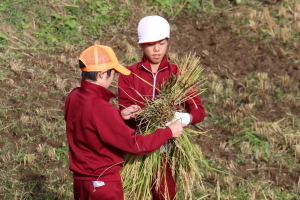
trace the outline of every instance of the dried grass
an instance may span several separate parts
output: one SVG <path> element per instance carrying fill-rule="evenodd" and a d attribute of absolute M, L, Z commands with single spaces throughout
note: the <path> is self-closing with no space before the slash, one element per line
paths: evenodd
<path fill-rule="evenodd" d="M 161 180 L 161 175 L 166 167 L 166 163 L 170 163 L 176 182 L 176 188 L 185 200 L 191 197 L 192 191 L 195 187 L 203 191 L 202 178 L 201 172 L 203 167 L 208 165 L 203 159 L 200 148 L 193 143 L 193 135 L 198 135 L 202 133 L 185 128 L 183 134 L 178 138 L 169 140 L 168 144 L 164 146 L 160 149 L 148 155 L 140 156 L 127 155 L 124 167 L 121 174 L 122 175 L 126 199 L 151 199 L 151 188 L 154 187 L 154 183 L 159 183 Z M 180 68 L 179 72 L 176 76 L 172 75 L 169 80 L 162 85 L 160 92 L 156 99 L 144 99 L 146 107 L 141 112 L 137 118 L 141 121 L 137 130 L 138 134 L 151 134 L 158 127 L 164 127 L 166 123 L 173 118 L 175 110 L 184 110 L 180 106 L 182 103 L 194 97 L 203 92 L 203 89 L 198 89 L 203 85 L 205 80 L 201 76 L 202 68 L 200 65 L 200 59 L 194 55 L 190 54 L 181 60 L 178 60 L 177 63 Z"/>
<path fill-rule="evenodd" d="M 11 64 L 9 64 L 11 68 L 16 74 L 20 74 L 25 68 L 22 64 L 22 60 L 15 60 L 13 61 L 9 63 Z"/>

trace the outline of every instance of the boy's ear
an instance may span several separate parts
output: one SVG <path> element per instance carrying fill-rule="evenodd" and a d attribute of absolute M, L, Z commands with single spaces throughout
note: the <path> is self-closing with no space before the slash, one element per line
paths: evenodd
<path fill-rule="evenodd" d="M 106 73 L 101 71 L 97 73 L 97 80 L 99 78 L 100 79 L 104 78 L 104 74 Z"/>

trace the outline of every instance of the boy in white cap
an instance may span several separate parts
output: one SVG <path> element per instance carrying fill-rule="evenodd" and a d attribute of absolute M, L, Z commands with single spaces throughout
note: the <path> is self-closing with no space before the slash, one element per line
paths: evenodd
<path fill-rule="evenodd" d="M 69 147 L 70 170 L 73 172 L 74 184 L 74 196 L 75 200 L 123 200 L 124 196 L 121 178 L 119 173 L 122 168 L 124 160 L 124 154 L 128 153 L 141 155 L 151 153 L 165 144 L 169 139 L 180 136 L 183 129 L 184 124 L 178 123 L 174 123 L 164 129 L 157 129 L 153 134 L 145 135 L 137 135 L 135 131 L 127 126 L 123 121 L 134 117 L 134 113 L 140 108 L 137 106 L 130 106 L 120 112 L 108 101 L 115 96 L 108 88 L 112 81 L 116 72 L 127 75 L 131 72 L 121 65 L 120 65 L 112 49 L 107 46 L 97 45 L 93 45 L 82 52 L 79 58 L 79 65 L 82 71 L 82 77 L 81 86 L 73 90 L 66 99 L 65 104 L 65 109 L 66 131 Z"/>
<path fill-rule="evenodd" d="M 129 76 L 120 75 L 118 83 L 119 88 L 118 93 L 120 109 L 124 109 L 132 105 L 137 105 L 141 107 L 146 106 L 140 102 L 144 102 L 143 98 L 146 97 L 154 99 L 159 93 L 156 88 L 160 88 L 163 82 L 167 81 L 170 76 L 178 74 L 178 66 L 169 63 L 166 55 L 168 48 L 170 33 L 170 26 L 167 20 L 162 17 L 156 15 L 144 17 L 138 24 L 138 36 L 139 40 L 138 42 L 143 52 L 143 57 L 141 61 L 127 68 L 132 72 Z M 183 105 L 186 111 L 185 113 L 179 112 L 175 112 L 175 120 L 180 121 L 185 124 L 195 124 L 202 121 L 205 116 L 205 111 L 199 96 L 197 96 L 189 100 Z M 161 185 L 157 187 L 153 187 L 152 191 L 154 200 L 161 200 L 163 199 L 174 200 L 176 195 L 175 184 L 170 166 L 168 164 L 166 172 L 163 176 Z M 131 127 L 135 129 L 139 122 L 134 119 L 131 119 L 125 122 Z M 152 86 L 144 82 L 145 80 L 152 85 Z M 140 76 L 144 80 L 140 80 Z M 154 188 L 160 188 L 157 190 Z"/>

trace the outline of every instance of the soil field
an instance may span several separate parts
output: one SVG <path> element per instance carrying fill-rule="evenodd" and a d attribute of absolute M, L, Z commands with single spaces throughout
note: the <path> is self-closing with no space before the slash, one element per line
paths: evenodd
<path fill-rule="evenodd" d="M 293 18 L 285 24 L 293 24 L 293 38 L 272 34 L 270 22 L 265 30 L 268 34 L 251 26 L 251 20 L 243 25 L 236 25 L 247 16 L 251 16 L 249 10 L 268 9 L 272 12 L 285 8 L 287 13 L 300 13 L 300 4 L 295 1 L 257 1 L 254 6 L 232 3 L 237 1 L 226 1 L 226 6 L 218 1 L 213 1 L 215 10 L 211 15 L 203 13 L 191 15 L 182 10 L 174 17 L 158 11 L 154 6 L 143 12 L 140 9 L 141 2 L 134 0 L 131 4 L 134 17 L 130 17 L 127 24 L 121 27 L 101 29 L 102 38 L 96 39 L 86 35 L 86 44 L 66 43 L 63 47 L 49 48 L 45 45 L 40 48 L 31 44 L 36 40 L 32 34 L 36 29 L 31 21 L 29 28 L 20 33 L 14 32 L 10 24 L 6 23 L 6 28 L 0 28 L 0 41 L 5 40 L 0 49 L 0 99 L 0 167 L 1 171 L 0 198 L 7 199 L 70 199 L 72 192 L 72 177 L 68 168 L 67 151 L 63 113 L 64 99 L 73 88 L 79 85 L 80 73 L 77 63 L 77 57 L 83 49 L 94 43 L 109 45 L 115 50 L 118 58 L 126 66 L 139 61 L 141 54 L 137 41 L 136 27 L 139 20 L 147 14 L 162 14 L 169 20 L 171 25 L 171 36 L 168 56 L 171 61 L 190 52 L 195 53 L 202 58 L 203 76 L 207 79 L 205 92 L 201 96 L 207 115 L 204 121 L 192 127 L 211 137 L 202 135 L 195 138 L 209 164 L 218 171 L 213 170 L 203 174 L 204 191 L 196 187 L 191 199 L 274 199 L 279 200 L 284 199 L 295 200 L 300 199 L 300 42 L 300 22 Z M 49 8 L 60 13 L 62 8 L 53 3 Z M 7 15 L 3 10 L 2 17 Z M 257 11 L 256 17 L 262 14 Z M 293 7 L 286 6 L 289 2 Z M 116 88 L 110 88 L 116 92 Z"/>

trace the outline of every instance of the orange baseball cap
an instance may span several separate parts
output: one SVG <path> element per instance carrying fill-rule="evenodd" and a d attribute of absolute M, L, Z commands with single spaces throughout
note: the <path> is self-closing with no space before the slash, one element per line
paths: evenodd
<path fill-rule="evenodd" d="M 101 71 L 106 71 L 110 69 L 115 69 L 117 73 L 118 72 L 125 75 L 129 75 L 131 72 L 119 63 L 117 58 L 114 52 L 111 47 L 102 45 L 95 45 L 91 46 L 86 49 L 80 54 L 79 59 L 85 66 L 85 68 L 81 68 L 82 71 L 90 72 Z"/>

